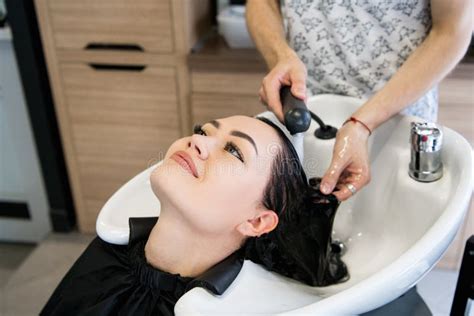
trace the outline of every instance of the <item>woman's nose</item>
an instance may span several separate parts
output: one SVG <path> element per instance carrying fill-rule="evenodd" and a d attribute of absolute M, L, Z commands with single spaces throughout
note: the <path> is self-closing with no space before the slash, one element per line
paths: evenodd
<path fill-rule="evenodd" d="M 207 159 L 209 152 L 206 136 L 198 135 L 199 134 L 196 134 L 192 135 L 189 142 L 188 143 L 188 147 L 195 151 L 199 158 L 205 160 L 203 159 Z"/>

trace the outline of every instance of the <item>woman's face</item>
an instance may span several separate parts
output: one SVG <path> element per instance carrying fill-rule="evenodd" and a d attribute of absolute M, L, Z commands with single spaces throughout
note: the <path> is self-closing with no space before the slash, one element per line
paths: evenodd
<path fill-rule="evenodd" d="M 168 150 L 162 164 L 155 169 L 151 175 L 152 189 L 162 202 L 170 203 L 179 214 L 195 231 L 212 235 L 222 235 L 234 231 L 237 225 L 255 217 L 264 208 L 261 204 L 263 192 L 269 179 L 273 160 L 282 147 L 277 132 L 270 126 L 254 118 L 243 116 L 232 116 L 203 124 L 201 129 L 195 127 L 195 132 L 192 136 L 182 138 L 174 142 Z"/>

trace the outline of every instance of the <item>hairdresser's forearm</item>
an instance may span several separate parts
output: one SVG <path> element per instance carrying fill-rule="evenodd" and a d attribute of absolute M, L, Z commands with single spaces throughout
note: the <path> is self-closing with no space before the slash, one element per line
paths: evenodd
<path fill-rule="evenodd" d="M 248 30 L 258 49 L 264 58 L 270 70 L 276 65 L 278 61 L 289 55 L 295 54 L 286 42 L 281 13 L 280 12 L 278 0 L 248 0 L 246 6 L 246 20 Z"/>
<path fill-rule="evenodd" d="M 447 28 L 433 28 L 423 43 L 415 50 L 389 82 L 361 107 L 353 115 L 367 124 L 372 130 L 409 105 L 413 103 L 421 97 L 431 88 L 442 80 L 455 66 L 463 56 L 466 51 L 470 38 L 470 34 L 469 29 L 459 29 L 454 31 Z"/>

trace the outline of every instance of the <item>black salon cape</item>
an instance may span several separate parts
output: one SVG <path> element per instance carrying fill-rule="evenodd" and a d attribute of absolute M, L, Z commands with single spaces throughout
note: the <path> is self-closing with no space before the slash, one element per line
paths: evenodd
<path fill-rule="evenodd" d="M 214 266 L 197 278 L 183 277 L 178 274 L 171 274 L 152 267 L 146 261 L 144 253 L 144 247 L 152 228 L 157 221 L 157 217 L 153 218 L 131 218 L 129 222 L 130 226 L 130 240 L 127 246 L 116 245 L 110 244 L 96 237 L 70 269 L 51 296 L 39 315 L 174 315 L 174 306 L 179 298 L 186 292 L 197 286 L 203 287 L 217 295 L 221 295 L 238 275 L 243 264 L 239 250 Z"/>

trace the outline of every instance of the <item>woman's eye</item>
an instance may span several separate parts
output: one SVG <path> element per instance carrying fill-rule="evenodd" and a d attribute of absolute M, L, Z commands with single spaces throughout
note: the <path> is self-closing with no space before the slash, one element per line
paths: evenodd
<path fill-rule="evenodd" d="M 244 162 L 243 154 L 241 152 L 237 146 L 232 142 L 227 142 L 225 146 L 224 150 L 229 152 L 229 153 L 237 158 L 243 162 Z M 207 136 L 207 133 L 203 130 L 201 125 L 200 124 L 196 124 L 193 129 L 193 133 L 205 136 Z"/>
<path fill-rule="evenodd" d="M 197 134 L 207 136 L 206 132 L 203 130 L 201 125 L 197 124 L 196 124 L 193 129 L 194 134 Z"/>
<path fill-rule="evenodd" d="M 228 142 L 225 147 L 226 152 L 227 151 L 234 156 L 243 162 L 244 162 L 243 156 L 241 152 L 236 145 L 231 142 Z"/>

